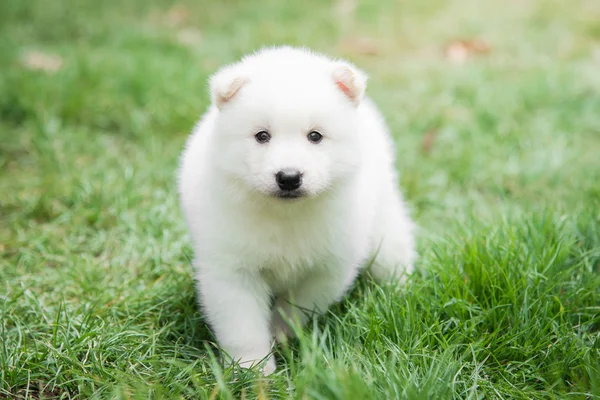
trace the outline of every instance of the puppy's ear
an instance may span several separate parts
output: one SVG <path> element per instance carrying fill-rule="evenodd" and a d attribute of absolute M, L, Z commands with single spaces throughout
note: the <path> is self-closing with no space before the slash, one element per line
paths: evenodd
<path fill-rule="evenodd" d="M 212 101 L 216 105 L 218 109 L 221 109 L 224 104 L 231 100 L 242 87 L 245 84 L 250 80 L 243 75 L 237 66 L 228 66 L 215 73 L 210 79 L 210 89 Z"/>
<path fill-rule="evenodd" d="M 333 79 L 338 88 L 348 97 L 355 106 L 359 105 L 366 89 L 367 77 L 362 71 L 350 64 L 339 62 L 334 65 L 332 72 Z"/>

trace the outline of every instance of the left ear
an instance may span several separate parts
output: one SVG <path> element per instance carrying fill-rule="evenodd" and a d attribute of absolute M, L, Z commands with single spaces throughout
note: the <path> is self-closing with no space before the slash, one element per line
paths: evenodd
<path fill-rule="evenodd" d="M 359 105 L 366 89 L 367 77 L 362 71 L 350 64 L 342 62 L 337 62 L 332 69 L 332 77 L 336 85 L 351 101 L 355 106 Z"/>

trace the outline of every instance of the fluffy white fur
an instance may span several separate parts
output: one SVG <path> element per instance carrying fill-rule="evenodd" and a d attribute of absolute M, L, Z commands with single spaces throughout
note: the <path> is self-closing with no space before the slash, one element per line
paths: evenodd
<path fill-rule="evenodd" d="M 246 367 L 263 362 L 264 373 L 275 370 L 275 362 L 270 353 L 273 337 L 282 338 L 290 331 L 285 321 L 305 322 L 309 317 L 305 310 L 323 312 L 345 293 L 363 266 L 373 260 L 370 273 L 378 280 L 398 279 L 411 270 L 415 257 L 413 229 L 398 188 L 394 162 L 394 148 L 384 122 L 373 103 L 363 95 L 366 87 L 366 76 L 350 63 L 331 59 L 302 49 L 282 47 L 262 50 L 218 71 L 211 79 L 212 105 L 197 125 L 182 156 L 179 181 L 182 206 L 193 239 L 199 296 L 205 312 L 222 349 L 235 361 Z M 278 171 L 291 169 L 302 172 L 301 197 L 292 199 L 278 197 L 280 190 L 275 178 Z M 257 143 L 255 133 L 265 130 L 272 136 L 268 143 Z M 322 142 L 312 144 L 306 137 L 311 130 L 323 134 Z"/>

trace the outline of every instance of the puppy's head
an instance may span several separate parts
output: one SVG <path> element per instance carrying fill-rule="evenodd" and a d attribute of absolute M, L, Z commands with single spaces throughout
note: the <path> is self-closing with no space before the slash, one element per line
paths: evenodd
<path fill-rule="evenodd" d="M 239 63 L 223 68 L 211 78 L 211 93 L 213 104 L 218 110 L 216 122 L 216 157 L 218 166 L 226 175 L 252 192 L 281 199 L 294 199 L 319 196 L 354 175 L 360 161 L 359 122 L 359 108 L 366 86 L 366 76 L 351 64 L 334 60 L 302 50 L 284 47 L 266 50 L 242 59 Z"/>

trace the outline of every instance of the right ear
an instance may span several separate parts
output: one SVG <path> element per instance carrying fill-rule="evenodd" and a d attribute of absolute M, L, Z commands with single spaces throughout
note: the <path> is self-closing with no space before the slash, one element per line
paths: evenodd
<path fill-rule="evenodd" d="M 218 109 L 221 109 L 224 104 L 231 100 L 242 87 L 245 84 L 250 80 L 243 75 L 237 66 L 229 66 L 220 70 L 210 78 L 210 89 L 212 101 L 216 105 Z"/>

